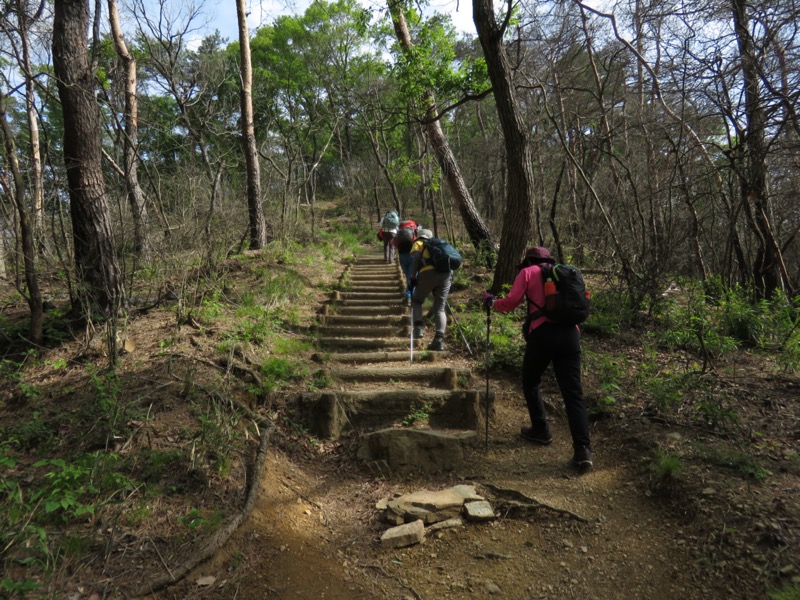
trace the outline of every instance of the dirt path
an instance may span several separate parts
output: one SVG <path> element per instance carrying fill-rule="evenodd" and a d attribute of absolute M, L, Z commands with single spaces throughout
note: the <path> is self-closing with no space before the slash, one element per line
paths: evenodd
<path fill-rule="evenodd" d="M 357 436 L 345 436 L 335 443 L 321 443 L 317 459 L 302 460 L 272 449 L 256 509 L 222 552 L 160 597 L 181 598 L 377 598 L 429 600 L 443 598 L 641 599 L 757 598 L 754 587 L 731 582 L 724 562 L 698 549 L 698 519 L 677 513 L 662 501 L 653 499 L 642 489 L 635 440 L 620 439 L 618 431 L 603 422 L 593 424 L 595 468 L 581 476 L 569 466 L 571 451 L 566 421 L 558 410 L 551 416 L 555 442 L 549 447 L 532 446 L 518 437 L 519 428 L 528 418 L 515 382 L 494 379 L 491 384 L 496 396 L 487 453 L 482 443 L 469 451 L 464 465 L 454 472 L 423 476 L 397 474 L 379 479 L 359 466 L 354 458 Z M 431 533 L 422 544 L 400 549 L 384 549 L 378 540 L 386 526 L 374 505 L 388 495 L 426 489 L 438 490 L 463 482 L 476 483 L 479 491 L 498 506 L 507 489 L 546 506 L 503 511 L 496 520 Z M 551 401 L 558 402 L 557 389 L 545 386 L 544 392 Z M 444 363 L 464 367 L 463 358 L 447 357 Z M 397 381 L 384 384 L 397 389 Z"/>

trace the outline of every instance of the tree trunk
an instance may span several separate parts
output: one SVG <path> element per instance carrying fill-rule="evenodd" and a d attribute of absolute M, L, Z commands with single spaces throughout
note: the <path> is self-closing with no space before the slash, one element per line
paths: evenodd
<path fill-rule="evenodd" d="M 22 243 L 25 277 L 27 289 L 27 299 L 31 315 L 29 334 L 32 342 L 41 343 L 43 331 L 43 302 L 39 285 L 39 278 L 36 270 L 34 226 L 27 208 L 25 200 L 25 182 L 17 158 L 13 132 L 8 122 L 6 108 L 8 96 L 0 93 L 0 129 L 3 139 L 3 145 L 6 155 L 6 168 L 13 176 L 13 189 L 3 181 L 2 187 L 15 206 L 19 219 Z M 4 260 L 2 248 L 0 248 L 0 261 Z M 5 232 L 0 228 L 0 236 L 5 237 Z M 0 245 L 4 243 L 4 239 L 0 239 Z"/>
<path fill-rule="evenodd" d="M 758 239 L 758 246 L 753 264 L 753 274 L 756 291 L 760 297 L 771 297 L 775 291 L 781 287 L 781 277 L 785 292 L 793 293 L 789 276 L 785 266 L 779 245 L 774 235 L 768 208 L 766 149 L 765 140 L 767 119 L 761 96 L 760 85 L 761 76 L 756 51 L 749 30 L 748 2 L 744 0 L 732 0 L 732 9 L 735 29 L 740 55 L 745 96 L 745 112 L 747 117 L 746 134 L 742 143 L 746 144 L 745 153 L 746 170 L 739 174 L 742 197 L 749 207 L 749 221 Z"/>
<path fill-rule="evenodd" d="M 240 93 L 242 138 L 246 167 L 247 196 L 250 238 L 250 249 L 259 249 L 265 246 L 268 240 L 267 226 L 261 202 L 261 189 L 260 168 L 254 123 L 252 92 L 252 69 L 248 27 L 246 20 L 244 0 L 236 0 L 240 49 L 241 89 Z"/>
<path fill-rule="evenodd" d="M 125 73 L 124 108 L 124 117 L 125 129 L 123 137 L 124 177 L 134 225 L 134 247 L 140 258 L 147 263 L 151 260 L 152 252 L 149 229 L 149 221 L 145 195 L 138 182 L 137 163 L 138 129 L 137 70 L 135 57 L 129 53 L 122 34 L 116 0 L 108 0 L 110 24 L 117 54 L 124 68 Z"/>
<path fill-rule="evenodd" d="M 455 203 L 459 210 L 469 236 L 475 248 L 486 248 L 489 262 L 493 262 L 493 254 L 496 249 L 489 230 L 477 210 L 441 126 L 434 95 L 429 91 L 424 94 L 423 101 L 426 105 L 425 129 L 433 148 L 444 177 Z M 393 22 L 396 36 L 407 58 L 411 61 L 413 46 L 407 24 L 400 5 L 390 0 L 388 4 Z"/>
<path fill-rule="evenodd" d="M 64 119 L 64 160 L 67 173 L 74 244 L 76 271 L 79 281 L 83 284 L 82 299 L 86 303 L 80 307 L 73 307 L 89 318 L 93 307 L 100 309 L 104 315 L 111 316 L 117 313 L 124 301 L 124 287 L 113 242 L 102 169 L 101 132 L 99 109 L 93 92 L 94 80 L 89 65 L 87 32 L 89 20 L 88 0 L 54 0 L 53 63 Z"/>
<path fill-rule="evenodd" d="M 44 234 L 44 207 L 43 174 L 40 145 L 40 139 L 38 123 L 35 106 L 35 76 L 31 65 L 30 54 L 30 44 L 28 36 L 29 26 L 40 17 L 45 4 L 42 0 L 39 5 L 35 14 L 30 17 L 26 14 L 26 4 L 21 1 L 17 1 L 18 30 L 22 55 L 22 62 L 21 67 L 25 77 L 25 96 L 27 119 L 29 132 L 30 172 L 29 182 L 32 184 L 31 189 L 32 224 L 34 240 L 41 252 L 46 250 L 46 238 Z"/>
<path fill-rule="evenodd" d="M 533 201 L 533 172 L 530 140 L 522 121 L 511 78 L 511 72 L 503 43 L 503 30 L 497 24 L 492 0 L 473 0 L 473 18 L 483 51 L 492 85 L 499 118 L 503 132 L 508 165 L 507 176 L 507 204 L 503 224 L 500 249 L 492 287 L 493 291 L 498 292 L 504 284 L 512 282 L 516 274 L 516 266 L 524 252 L 526 244 L 531 237 Z"/>

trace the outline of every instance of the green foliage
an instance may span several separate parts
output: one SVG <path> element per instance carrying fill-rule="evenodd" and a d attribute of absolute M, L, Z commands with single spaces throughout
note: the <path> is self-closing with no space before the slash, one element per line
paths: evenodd
<path fill-rule="evenodd" d="M 188 469 L 185 455 L 179 450 L 163 450 L 144 448 L 128 459 L 128 467 L 138 478 L 146 483 L 156 483 L 161 482 L 170 477 L 174 471 Z"/>
<path fill-rule="evenodd" d="M 592 291 L 591 302 L 591 308 L 588 319 L 582 326 L 584 330 L 595 335 L 606 336 L 612 336 L 618 334 L 621 329 L 627 329 L 638 325 L 639 315 L 630 305 L 629 295 L 623 293 L 621 289 L 615 288 Z"/>
<path fill-rule="evenodd" d="M 774 590 L 769 592 L 769 596 L 770 600 L 800 600 L 800 583 L 790 583 L 786 585 L 780 590 Z"/>
<path fill-rule="evenodd" d="M 731 469 L 743 476 L 760 481 L 763 481 L 771 475 L 770 471 L 760 465 L 758 461 L 752 456 L 744 452 L 738 451 L 727 451 L 701 446 L 697 449 L 701 457 L 715 465 Z"/>
<path fill-rule="evenodd" d="M 619 398 L 622 392 L 621 382 L 627 373 L 627 359 L 623 356 L 611 355 L 591 352 L 590 350 L 583 350 L 584 362 L 586 369 L 595 373 L 598 379 L 598 383 L 601 394 L 601 403 L 607 407 L 614 405 Z"/>
<path fill-rule="evenodd" d="M 655 338 L 659 343 L 668 348 L 684 349 L 710 357 L 720 357 L 737 349 L 738 345 L 735 339 L 725 334 L 720 326 L 719 313 L 703 294 L 697 293 L 697 286 L 693 287 L 688 283 L 683 286 L 690 292 L 685 302 L 679 302 L 673 299 L 664 302 L 656 316 L 662 325 L 655 331 Z"/>
<path fill-rule="evenodd" d="M 662 451 L 658 451 L 650 467 L 653 474 L 657 480 L 664 481 L 673 480 L 680 475 L 683 468 L 683 462 L 679 456 Z"/>
<path fill-rule="evenodd" d="M 302 379 L 307 375 L 308 370 L 306 366 L 299 362 L 284 358 L 274 356 L 266 359 L 260 366 L 260 371 L 264 379 L 263 384 L 264 392 L 268 393 L 285 386 L 294 381 Z"/>
<path fill-rule="evenodd" d="M 110 439 L 121 436 L 128 431 L 130 421 L 135 420 L 138 414 L 128 402 L 120 401 L 123 385 L 115 370 L 101 370 L 89 365 L 88 370 L 90 380 L 94 387 L 95 396 L 89 403 L 84 406 L 83 417 L 91 425 L 87 432 L 87 437 L 98 431 L 104 438 L 107 446 Z"/>
<path fill-rule="evenodd" d="M 41 450 L 48 445 L 53 439 L 57 424 L 52 422 L 47 422 L 43 417 L 37 403 L 31 410 L 29 418 L 21 418 L 10 424 L 5 428 L 0 428 L 0 438 L 4 438 L 11 444 L 20 449 L 25 450 L 31 449 L 37 447 Z"/>
<path fill-rule="evenodd" d="M 669 453 L 658 449 L 649 465 L 650 477 L 650 486 L 653 491 L 670 494 L 678 481 L 683 468 L 683 462 L 681 458 L 675 454 Z"/>
<path fill-rule="evenodd" d="M 200 426 L 194 440 L 196 450 L 193 454 L 195 460 L 202 459 L 205 464 L 213 468 L 218 474 L 225 476 L 229 470 L 235 441 L 241 436 L 238 429 L 240 418 L 236 411 L 228 411 L 224 409 L 215 401 L 210 401 L 205 410 L 197 415 Z"/>
<path fill-rule="evenodd" d="M 19 581 L 11 579 L 10 577 L 2 577 L 0 580 L 0 591 L 8 594 L 9 599 L 17 596 L 21 598 L 27 597 L 28 593 L 39 589 L 40 585 L 34 581 L 26 580 Z"/>
<path fill-rule="evenodd" d="M 177 518 L 178 522 L 192 530 L 199 528 L 205 524 L 205 520 L 202 516 L 201 511 L 195 508 L 191 508 L 184 516 Z"/>
<path fill-rule="evenodd" d="M 334 383 L 334 379 L 327 370 L 321 369 L 315 372 L 309 384 L 309 390 L 317 390 L 331 387 Z"/>
<path fill-rule="evenodd" d="M 701 398 L 696 404 L 695 409 L 697 417 L 706 425 L 715 430 L 722 429 L 727 425 L 736 425 L 738 422 L 738 415 L 734 409 L 725 405 L 724 398 L 718 395 L 710 394 L 705 398 Z"/>
<path fill-rule="evenodd" d="M 409 427 L 418 421 L 424 421 L 428 419 L 431 407 L 431 403 L 415 403 L 414 407 L 408 415 L 403 419 L 402 424 L 407 427 Z"/>
<path fill-rule="evenodd" d="M 514 313 L 506 314 L 492 312 L 490 330 L 490 348 L 487 365 L 486 355 L 487 317 L 485 310 L 477 309 L 458 311 L 464 307 L 452 307 L 456 313 L 459 326 L 477 358 L 483 355 L 484 361 L 484 368 L 488 367 L 492 371 L 498 370 L 518 371 L 521 365 L 524 348 L 524 342 L 521 332 L 521 319 L 519 315 Z M 451 337 L 454 343 L 461 338 L 461 333 L 454 332 Z"/>
<path fill-rule="evenodd" d="M 278 355 L 282 355 L 297 356 L 302 353 L 310 351 L 313 349 L 313 343 L 306 339 L 295 337 L 283 337 L 276 339 L 273 345 L 273 352 Z"/>

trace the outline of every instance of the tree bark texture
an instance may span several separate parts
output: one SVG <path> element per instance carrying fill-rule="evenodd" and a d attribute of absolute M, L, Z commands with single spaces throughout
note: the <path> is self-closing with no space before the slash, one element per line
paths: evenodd
<path fill-rule="evenodd" d="M 42 0 L 33 15 L 29 17 L 26 12 L 26 4 L 21 1 L 17 2 L 18 29 L 22 56 L 22 62 L 21 67 L 25 77 L 25 100 L 29 137 L 31 200 L 34 242 L 41 250 L 45 250 L 44 219 L 44 191 L 39 129 L 35 105 L 35 76 L 31 62 L 30 53 L 29 27 L 40 17 L 45 4 Z"/>
<path fill-rule="evenodd" d="M 767 150 L 765 142 L 767 117 L 760 92 L 760 74 L 756 49 L 749 31 L 748 0 L 732 0 L 733 19 L 739 50 L 745 95 L 745 110 L 747 117 L 745 143 L 745 169 L 739 173 L 742 198 L 748 207 L 748 220 L 759 242 L 753 265 L 753 276 L 757 293 L 763 297 L 771 297 L 775 291 L 781 287 L 782 276 L 785 290 L 791 294 L 790 281 L 777 240 L 774 235 L 769 216 L 767 182 Z"/>
<path fill-rule="evenodd" d="M 246 168 L 247 196 L 250 237 L 250 249 L 259 249 L 265 246 L 268 240 L 267 226 L 261 202 L 261 190 L 260 167 L 255 132 L 252 95 L 252 67 L 248 28 L 247 24 L 244 0 L 236 0 L 240 49 L 240 61 L 241 83 L 240 94 L 242 139 Z"/>
<path fill-rule="evenodd" d="M 516 275 L 516 266 L 524 252 L 526 244 L 531 237 L 534 187 L 531 146 L 525 125 L 522 121 L 511 77 L 511 71 L 503 43 L 503 31 L 497 24 L 492 0 L 473 0 L 473 18 L 486 62 L 503 134 L 508 166 L 507 175 L 507 201 L 503 224 L 501 243 L 492 286 L 493 291 L 498 292 L 504 284 L 512 282 Z"/>
<path fill-rule="evenodd" d="M 479 214 L 440 124 L 435 98 L 432 92 L 428 91 L 424 95 L 423 101 L 426 105 L 426 133 L 434 149 L 436 157 L 455 203 L 458 208 L 470 239 L 476 248 L 485 247 L 492 255 L 496 249 L 488 228 Z M 389 0 L 389 7 L 396 36 L 405 54 L 410 58 L 413 49 L 413 45 L 405 18 L 399 4 Z"/>
<path fill-rule="evenodd" d="M 105 182 L 102 173 L 101 128 L 99 108 L 94 97 L 94 82 L 89 63 L 87 34 L 89 19 L 89 9 L 87 0 L 56 0 L 54 4 L 53 49 L 53 62 L 64 119 L 64 158 L 67 174 L 77 276 L 84 287 L 82 300 L 89 303 L 81 307 L 87 317 L 93 305 L 107 315 L 116 313 L 124 301 L 124 287 L 114 247 L 107 203 Z"/>
<path fill-rule="evenodd" d="M 26 204 L 26 186 L 17 157 L 13 131 L 9 125 L 7 117 L 7 95 L 0 95 L 0 129 L 3 139 L 3 145 L 6 155 L 6 170 L 10 171 L 13 178 L 13 191 L 9 189 L 12 185 L 2 185 L 12 200 L 18 214 L 22 244 L 25 278 L 27 289 L 27 299 L 31 315 L 29 334 L 33 343 L 41 343 L 43 331 L 43 301 L 39 285 L 39 280 L 36 268 L 35 239 L 34 225 Z M 0 236 L 4 236 L 4 231 L 0 228 Z M 0 261 L 4 258 L 0 249 Z M 0 238 L 0 245 L 4 242 Z"/>
<path fill-rule="evenodd" d="M 110 24 L 117 54 L 124 68 L 125 74 L 124 103 L 124 127 L 123 146 L 124 176 L 128 200 L 131 209 L 134 226 L 134 247 L 140 258 L 146 262 L 150 261 L 152 253 L 149 228 L 149 220 L 145 195 L 139 184 L 137 170 L 138 124 L 137 73 L 136 59 L 128 50 L 122 34 L 116 0 L 108 0 Z"/>

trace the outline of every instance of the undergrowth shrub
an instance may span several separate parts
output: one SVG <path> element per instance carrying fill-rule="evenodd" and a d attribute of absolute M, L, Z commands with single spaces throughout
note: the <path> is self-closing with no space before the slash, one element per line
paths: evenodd
<path fill-rule="evenodd" d="M 260 372 L 263 378 L 262 384 L 264 392 L 270 393 L 293 382 L 304 378 L 308 373 L 308 367 L 301 362 L 281 357 L 271 356 L 266 359 L 260 366 Z"/>
<path fill-rule="evenodd" d="M 652 338 L 662 346 L 672 349 L 682 349 L 711 358 L 717 358 L 736 350 L 739 346 L 735 339 L 726 334 L 720 323 L 720 312 L 699 289 L 696 284 L 684 283 L 682 288 L 687 291 L 687 296 L 679 300 L 670 298 L 661 303 L 654 314 L 659 325 L 652 334 Z"/>
<path fill-rule="evenodd" d="M 517 371 L 521 367 L 524 350 L 524 342 L 521 331 L 521 316 L 517 311 L 504 314 L 492 311 L 491 316 L 489 356 L 487 365 L 486 347 L 487 327 L 487 318 L 485 310 L 480 310 L 474 308 L 457 313 L 458 327 L 452 324 L 449 333 L 451 343 L 456 343 L 461 340 L 462 332 L 470 346 L 476 359 L 482 358 L 484 368 L 488 367 L 491 371 L 498 370 Z"/>
<path fill-rule="evenodd" d="M 683 462 L 680 456 L 661 449 L 656 451 L 648 467 L 650 474 L 650 487 L 654 492 L 669 494 L 673 492 L 683 469 Z"/>

